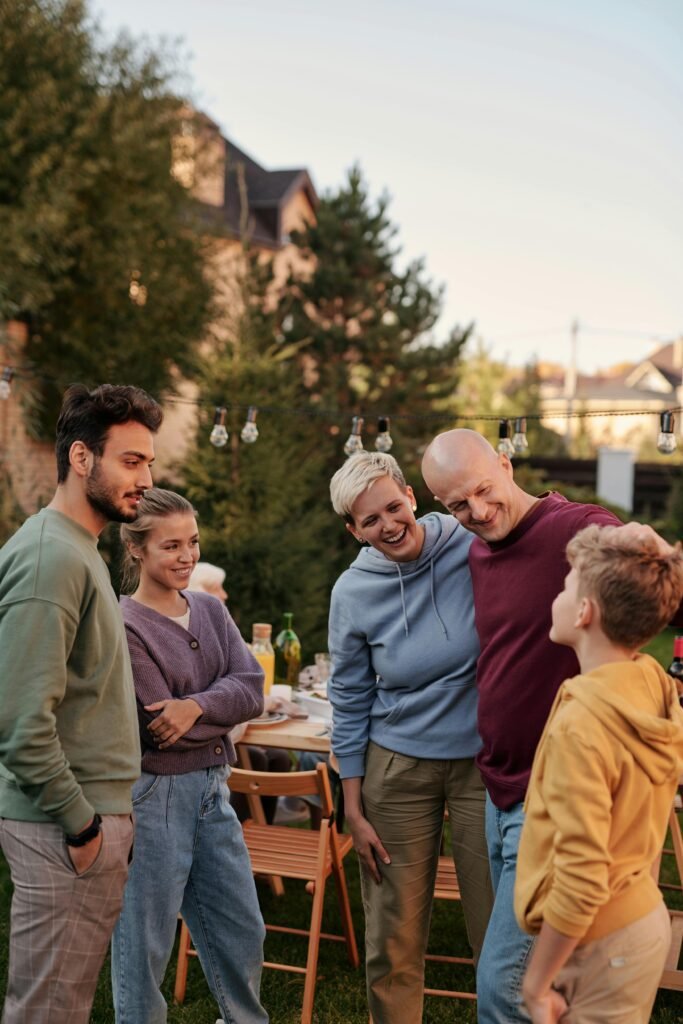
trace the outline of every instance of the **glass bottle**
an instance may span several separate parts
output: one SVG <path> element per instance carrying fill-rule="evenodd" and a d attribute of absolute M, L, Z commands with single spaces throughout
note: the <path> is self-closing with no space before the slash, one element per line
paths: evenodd
<path fill-rule="evenodd" d="M 277 680 L 294 686 L 298 685 L 299 674 L 301 666 L 301 647 L 299 639 L 292 627 L 293 613 L 288 612 L 283 614 L 283 628 L 275 640 L 276 674 Z"/>
<path fill-rule="evenodd" d="M 252 642 L 251 646 L 252 652 L 264 671 L 264 694 L 268 695 L 274 682 L 275 662 L 275 655 L 271 641 L 272 625 L 265 623 L 254 623 L 252 627 Z"/>
<path fill-rule="evenodd" d="M 667 670 L 669 674 L 673 677 L 676 683 L 681 704 L 683 705 L 683 636 L 677 636 L 674 641 L 673 659 Z"/>

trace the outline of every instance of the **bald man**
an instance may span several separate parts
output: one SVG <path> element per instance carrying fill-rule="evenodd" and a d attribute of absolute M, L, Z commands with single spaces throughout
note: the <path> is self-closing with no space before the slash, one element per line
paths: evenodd
<path fill-rule="evenodd" d="M 565 555 L 566 543 L 587 524 L 618 525 L 620 520 L 601 506 L 573 503 L 553 491 L 534 497 L 516 485 L 509 457 L 496 453 L 489 443 L 473 430 L 457 429 L 438 434 L 425 453 L 421 470 L 428 488 L 466 529 L 477 535 L 468 553 L 475 601 L 475 620 L 481 646 L 477 675 L 479 693 L 478 722 L 483 748 L 477 759 L 487 790 L 486 829 L 495 901 L 477 971 L 478 1015 L 479 1024 L 505 1024 L 530 1020 L 521 1001 L 521 988 L 532 939 L 520 930 L 514 915 L 513 900 L 517 852 L 523 820 L 523 804 L 535 751 L 559 684 L 580 671 L 572 648 L 554 645 L 549 639 L 552 602 L 560 591 L 569 568 Z"/>

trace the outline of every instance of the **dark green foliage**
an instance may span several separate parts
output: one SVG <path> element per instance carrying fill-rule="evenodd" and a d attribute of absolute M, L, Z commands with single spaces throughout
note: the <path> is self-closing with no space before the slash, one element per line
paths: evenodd
<path fill-rule="evenodd" d="M 23 359 L 40 375 L 41 412 L 37 431 L 50 435 L 63 388 L 75 379 L 88 383 L 132 381 L 158 395 L 170 387 L 174 366 L 188 371 L 194 364 L 194 347 L 208 315 L 209 289 L 204 280 L 201 235 L 190 228 L 194 209 L 184 188 L 171 176 L 172 136 L 179 130 L 181 103 L 171 92 L 171 61 L 141 49 L 123 37 L 110 47 L 100 47 L 81 0 L 17 0 L 0 4 L 0 263 L 0 318 L 20 317 L 29 324 L 29 342 Z"/>
<path fill-rule="evenodd" d="M 664 536 L 672 543 L 683 539 L 683 481 L 679 472 L 673 480 L 667 503 L 666 513 L 662 524 L 657 524 Z"/>

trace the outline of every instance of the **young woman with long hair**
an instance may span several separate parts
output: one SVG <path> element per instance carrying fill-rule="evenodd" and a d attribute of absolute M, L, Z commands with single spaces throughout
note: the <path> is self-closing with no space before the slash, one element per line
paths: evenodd
<path fill-rule="evenodd" d="M 232 807 L 227 782 L 234 750 L 228 734 L 232 726 L 259 715 L 263 708 L 263 676 L 223 603 L 211 595 L 186 591 L 190 575 L 199 557 L 199 534 L 192 504 L 176 493 L 154 488 L 146 491 L 139 504 L 137 520 L 121 527 L 129 595 L 121 599 L 135 685 L 142 747 L 142 773 L 133 790 L 135 837 L 133 860 L 112 945 L 112 975 L 117 1024 L 165 1024 L 167 1008 L 160 987 L 173 946 L 179 911 L 186 920 L 209 985 L 225 1021 L 262 1024 L 268 1020 L 259 998 L 264 928 L 242 830 Z"/>

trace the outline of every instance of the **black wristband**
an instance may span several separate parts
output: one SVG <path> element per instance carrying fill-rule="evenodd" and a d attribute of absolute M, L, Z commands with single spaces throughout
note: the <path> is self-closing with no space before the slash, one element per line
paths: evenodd
<path fill-rule="evenodd" d="M 101 832 L 101 818 L 99 814 L 95 813 L 91 824 L 85 829 L 79 833 L 74 835 L 65 834 L 65 838 L 66 844 L 73 847 L 82 847 L 94 839 Z"/>

